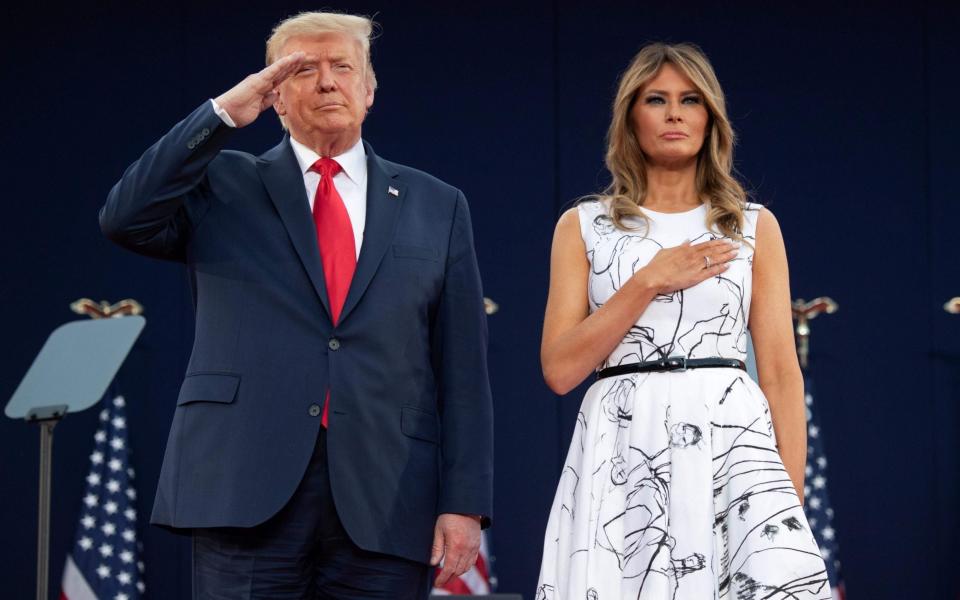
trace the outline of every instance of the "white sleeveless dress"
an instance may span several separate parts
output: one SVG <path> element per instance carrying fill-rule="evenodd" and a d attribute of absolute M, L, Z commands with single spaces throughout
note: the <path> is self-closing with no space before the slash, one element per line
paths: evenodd
<path fill-rule="evenodd" d="M 829 600 L 831 596 L 825 566 L 796 494 L 778 454 L 767 399 L 744 371 L 730 368 L 706 368 L 683 371 L 620 375 L 595 381 L 584 397 L 548 523 L 536 600 L 645 600 L 772 599 Z M 679 356 L 691 358 L 723 357 L 745 360 L 754 244 L 759 205 L 748 203 L 743 233 L 746 240 L 728 271 L 688 289 L 656 297 L 601 367 Z M 580 227 L 591 268 L 588 293 L 591 312 L 596 310 L 660 250 L 690 240 L 695 244 L 723 237 L 706 229 L 706 205 L 676 215 L 647 211 L 650 226 L 628 231 L 615 228 L 604 203 L 592 201 L 579 204 Z"/>

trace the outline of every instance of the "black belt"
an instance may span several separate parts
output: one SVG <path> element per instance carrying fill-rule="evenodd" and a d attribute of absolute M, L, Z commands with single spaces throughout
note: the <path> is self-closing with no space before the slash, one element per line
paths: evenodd
<path fill-rule="evenodd" d="M 665 359 L 618 365 L 602 369 L 597 373 L 597 379 L 634 373 L 682 371 L 698 368 L 733 368 L 746 370 L 745 364 L 742 360 L 716 357 L 693 359 L 682 357 L 671 357 Z"/>

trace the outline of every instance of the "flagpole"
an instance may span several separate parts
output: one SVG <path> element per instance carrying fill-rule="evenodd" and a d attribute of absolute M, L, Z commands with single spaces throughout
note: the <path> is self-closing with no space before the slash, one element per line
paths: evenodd
<path fill-rule="evenodd" d="M 38 549 L 37 568 L 37 600 L 47 600 L 48 596 L 49 575 L 49 532 L 50 510 L 53 429 L 60 417 L 55 415 L 53 418 L 39 420 L 40 432 L 40 471 L 38 511 L 39 516 L 37 545 Z"/>
<path fill-rule="evenodd" d="M 793 317 L 796 322 L 795 330 L 798 358 L 802 369 L 805 373 L 808 367 L 809 349 L 809 338 L 810 332 L 809 321 L 822 313 L 833 314 L 838 308 L 837 303 L 829 297 L 823 296 L 807 302 L 802 297 L 792 302 L 792 311 Z"/>

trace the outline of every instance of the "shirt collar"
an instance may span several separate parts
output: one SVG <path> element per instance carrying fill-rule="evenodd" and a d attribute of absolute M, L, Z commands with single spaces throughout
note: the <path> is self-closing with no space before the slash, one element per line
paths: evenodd
<path fill-rule="evenodd" d="M 356 184 L 360 184 L 365 179 L 366 173 L 366 157 L 362 139 L 358 139 L 356 143 L 345 152 L 332 158 L 340 165 L 343 173 Z M 315 162 L 319 159 L 320 155 L 291 136 L 289 139 L 299 165 L 302 174 L 306 174 Z"/>

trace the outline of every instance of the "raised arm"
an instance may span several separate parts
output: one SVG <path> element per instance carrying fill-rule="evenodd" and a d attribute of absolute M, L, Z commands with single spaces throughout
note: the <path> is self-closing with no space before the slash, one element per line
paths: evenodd
<path fill-rule="evenodd" d="M 99 216 L 101 229 L 108 238 L 133 251 L 160 258 L 182 259 L 185 245 L 192 227 L 207 209 L 204 177 L 207 167 L 220 151 L 232 128 L 224 123 L 208 101 L 175 126 L 131 165 L 110 192 Z M 247 78 L 217 98 L 217 103 L 227 114 L 233 126 L 242 127 L 250 123 L 276 99 L 276 85 L 292 74 L 305 58 L 302 52 L 286 56 Z"/>
<path fill-rule="evenodd" d="M 580 231 L 578 209 L 573 207 L 562 215 L 555 230 L 551 258 L 550 283 L 541 348 L 541 360 L 544 377 L 549 387 L 558 394 L 565 394 L 581 383 L 616 347 L 656 295 L 690 287 L 727 269 L 729 261 L 736 257 L 736 247 L 728 241 L 717 240 L 693 246 L 688 243 L 675 247 L 660 250 L 648 264 L 640 269 L 601 307 L 593 313 L 589 313 L 588 292 L 589 264 Z M 705 268 L 704 256 L 710 256 L 711 267 Z"/>
<path fill-rule="evenodd" d="M 753 265 L 753 287 L 749 322 L 754 346 L 760 386 L 769 403 L 780 455 L 802 503 L 806 454 L 806 420 L 803 396 L 803 383 L 796 353 L 792 324 L 788 266 L 784 243 L 778 223 L 771 211 L 762 208 L 759 216 L 756 234 L 756 247 Z"/>

